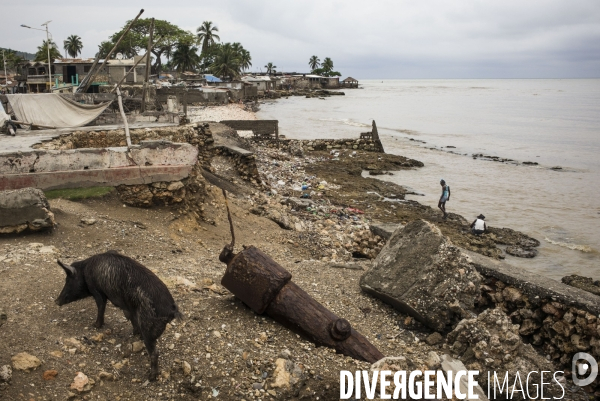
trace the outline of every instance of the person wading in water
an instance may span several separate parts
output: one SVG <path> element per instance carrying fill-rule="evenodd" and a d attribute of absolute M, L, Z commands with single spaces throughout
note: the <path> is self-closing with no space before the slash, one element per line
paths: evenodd
<path fill-rule="evenodd" d="M 446 183 L 444 179 L 440 180 L 440 184 L 442 187 L 442 193 L 439 201 L 438 206 L 443 213 L 443 219 L 446 219 L 448 215 L 446 212 L 445 207 L 445 203 L 450 200 L 451 191 L 450 193 L 450 188 Z"/>

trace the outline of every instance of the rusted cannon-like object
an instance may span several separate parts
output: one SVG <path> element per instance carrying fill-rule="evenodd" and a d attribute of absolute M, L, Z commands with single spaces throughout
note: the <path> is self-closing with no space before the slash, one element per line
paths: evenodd
<path fill-rule="evenodd" d="M 228 215 L 232 237 L 232 242 L 224 248 L 219 257 L 220 261 L 227 264 L 227 268 L 220 283 L 235 295 L 257 314 L 266 314 L 281 324 L 302 335 L 319 346 L 327 346 L 353 358 L 373 363 L 383 358 L 383 354 L 362 335 L 353 329 L 347 320 L 339 317 L 326 308 L 291 281 L 292 275 L 267 255 L 253 245 L 236 254 L 233 253 L 235 238 L 229 209 L 227 204 Z"/>

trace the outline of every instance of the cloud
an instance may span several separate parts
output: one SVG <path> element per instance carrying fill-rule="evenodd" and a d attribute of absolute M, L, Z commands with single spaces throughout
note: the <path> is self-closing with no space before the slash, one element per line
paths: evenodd
<path fill-rule="evenodd" d="M 598 77 L 600 69 L 600 8 L 595 0 L 568 1 L 564 0 L 487 0 L 451 1 L 383 0 L 366 3 L 354 0 L 338 1 L 258 1 L 223 0 L 219 3 L 187 0 L 168 2 L 154 0 L 144 3 L 146 10 L 143 16 L 167 20 L 183 28 L 193 31 L 205 20 L 213 21 L 219 28 L 222 41 L 240 41 L 252 54 L 254 69 L 258 70 L 268 62 L 276 64 L 279 70 L 307 71 L 309 56 L 332 57 L 337 71 L 360 78 L 413 78 Z M 79 34 L 84 42 L 84 56 L 93 56 L 100 42 L 119 29 L 139 12 L 139 6 L 116 0 L 94 3 L 68 0 L 50 4 L 37 0 L 24 0 L 3 5 L 3 14 L 19 17 L 5 19 L 0 27 L 1 46 L 34 53 L 45 33 L 19 28 L 21 23 L 35 26 L 51 18 L 50 29 L 59 47 L 68 35 Z"/>

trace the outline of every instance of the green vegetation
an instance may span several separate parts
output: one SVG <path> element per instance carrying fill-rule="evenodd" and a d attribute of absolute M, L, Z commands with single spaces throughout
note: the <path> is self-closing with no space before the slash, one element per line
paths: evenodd
<path fill-rule="evenodd" d="M 196 70 L 199 66 L 201 62 L 201 57 L 197 54 L 198 48 L 187 43 L 179 43 L 173 55 L 171 61 L 172 66 L 179 72 L 191 71 Z"/>
<path fill-rule="evenodd" d="M 265 67 L 267 71 L 266 71 L 269 76 L 277 71 L 274 69 L 278 67 L 272 64 L 274 63 L 270 62 L 265 66 Z"/>
<path fill-rule="evenodd" d="M 70 35 L 63 43 L 64 49 L 69 56 L 75 59 L 79 53 L 80 55 L 82 50 L 83 46 L 81 39 L 78 35 Z"/>
<path fill-rule="evenodd" d="M 313 70 L 317 69 L 320 65 L 320 60 L 316 55 L 312 55 L 308 63 L 311 69 L 312 70 Z"/>
<path fill-rule="evenodd" d="M 214 45 L 216 41 L 220 41 L 220 37 L 213 32 L 219 32 L 218 27 L 214 26 L 211 21 L 204 21 L 201 26 L 197 28 L 197 43 L 202 45 L 202 50 L 201 54 L 206 55 L 210 47 Z"/>
<path fill-rule="evenodd" d="M 186 31 L 167 21 L 161 20 L 155 20 L 154 25 L 154 38 L 161 38 L 159 43 L 154 46 L 152 50 L 154 57 L 154 63 L 152 67 L 156 72 L 160 72 L 162 68 L 162 57 L 170 58 L 173 54 L 180 43 L 184 43 L 191 44 L 195 42 L 195 37 L 191 32 Z M 118 52 L 130 58 L 141 53 L 145 54 L 147 48 L 149 31 L 150 31 L 151 19 L 139 19 L 133 25 L 131 29 L 125 36 L 113 54 L 114 57 Z M 108 41 L 102 42 L 99 46 L 100 57 L 105 57 L 119 38 L 130 22 L 129 20 L 122 29 L 110 37 Z"/>
<path fill-rule="evenodd" d="M 15 71 L 19 65 L 21 63 L 26 60 L 25 58 L 18 54 L 21 52 L 17 52 L 11 49 L 3 49 L 4 51 L 4 56 L 6 60 L 6 65 L 7 69 L 11 71 Z M 26 53 L 20 53 L 23 54 L 28 54 Z"/>
<path fill-rule="evenodd" d="M 326 57 L 320 65 L 319 69 L 319 60 L 316 56 L 312 56 L 309 62 L 309 65 L 312 69 L 312 74 L 319 75 L 328 77 L 337 76 L 342 76 L 339 72 L 333 70 L 334 67 L 333 62 L 330 57 Z"/>
<path fill-rule="evenodd" d="M 48 62 L 48 44 L 46 40 L 43 40 L 42 46 L 38 46 L 37 51 L 35 57 L 35 61 L 44 62 Z M 50 59 L 53 60 L 62 57 L 60 52 L 56 44 L 51 40 L 49 41 L 50 49 Z"/>
<path fill-rule="evenodd" d="M 45 194 L 48 199 L 59 199 L 57 198 L 72 200 L 79 200 L 97 197 L 101 197 L 113 191 L 115 189 L 112 187 L 93 187 L 89 188 L 65 189 L 59 189 L 55 190 L 45 191 Z"/>
<path fill-rule="evenodd" d="M 165 57 L 168 61 L 164 66 L 168 68 L 174 68 L 178 71 L 194 71 L 209 72 L 219 77 L 235 79 L 252 66 L 250 53 L 239 42 L 219 44 L 220 38 L 216 33 L 219 29 L 210 21 L 204 21 L 195 34 L 163 20 L 155 20 L 154 38 L 162 38 L 152 51 L 154 61 L 152 68 L 155 73 L 159 73 L 163 67 L 162 58 Z M 147 47 L 151 19 L 140 19 L 133 24 L 131 31 L 126 34 L 113 55 L 119 52 L 126 57 L 130 58 L 138 54 L 144 54 Z M 124 30 L 130 22 L 128 20 L 123 29 L 113 35 L 99 46 L 100 57 L 105 57 L 114 45 Z M 194 45 L 201 45 L 200 55 L 198 55 L 198 48 Z"/>

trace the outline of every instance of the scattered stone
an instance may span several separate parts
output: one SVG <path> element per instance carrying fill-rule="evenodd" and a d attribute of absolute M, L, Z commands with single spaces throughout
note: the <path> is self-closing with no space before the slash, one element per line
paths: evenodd
<path fill-rule="evenodd" d="M 437 332 L 435 332 L 426 337 L 425 341 L 427 344 L 432 346 L 437 344 L 443 341 L 443 338 L 441 334 Z"/>
<path fill-rule="evenodd" d="M 270 385 L 271 388 L 289 388 L 299 382 L 304 377 L 304 370 L 303 366 L 282 358 L 278 358 L 275 362 L 275 369 L 273 375 L 273 380 Z"/>
<path fill-rule="evenodd" d="M 444 236 L 436 226 L 423 220 L 416 220 L 401 228 L 397 229 L 376 258 L 372 268 L 363 275 L 360 281 L 362 290 L 389 303 L 402 312 L 408 314 L 434 330 L 444 332 L 451 330 L 461 319 L 475 317 L 475 304 L 480 297 L 481 277 L 474 267 L 468 263 L 467 257 Z"/>
<path fill-rule="evenodd" d="M 191 366 L 188 362 L 184 361 L 182 361 L 182 369 L 185 376 L 190 375 L 192 370 Z"/>
<path fill-rule="evenodd" d="M 96 223 L 96 219 L 92 218 L 82 218 L 80 222 L 86 225 L 94 225 Z"/>
<path fill-rule="evenodd" d="M 0 367 L 0 383 L 8 383 L 11 381 L 12 377 L 12 370 L 10 366 L 8 365 L 3 365 L 1 366 Z"/>
<path fill-rule="evenodd" d="M 132 351 L 133 353 L 137 353 L 141 352 L 144 348 L 144 343 L 141 341 L 136 341 L 132 343 Z"/>
<path fill-rule="evenodd" d="M 427 356 L 426 361 L 427 367 L 431 370 L 435 370 L 440 366 L 441 362 L 441 360 L 437 353 L 433 351 L 430 351 Z"/>
<path fill-rule="evenodd" d="M 12 365 L 15 370 L 19 370 L 28 372 L 37 368 L 41 365 L 41 361 L 36 357 L 27 353 L 23 352 L 18 354 L 17 354 L 11 358 L 12 362 Z"/>
<path fill-rule="evenodd" d="M 45 370 L 43 374 L 43 379 L 47 381 L 50 380 L 54 380 L 58 374 L 58 371 L 56 370 Z"/>
<path fill-rule="evenodd" d="M 573 275 L 563 277 L 561 281 L 565 284 L 574 287 L 578 288 L 596 295 L 600 295 L 600 281 L 594 281 L 592 278 L 580 276 L 575 274 Z"/>
<path fill-rule="evenodd" d="M 70 390 L 75 390 L 79 393 L 86 392 L 90 391 L 95 383 L 94 380 L 88 378 L 85 374 L 81 372 L 77 372 L 77 374 L 74 379 L 70 386 Z"/>
<path fill-rule="evenodd" d="M 284 349 L 279 355 L 279 357 L 284 359 L 289 360 L 291 358 L 291 354 L 290 350 L 286 349 Z"/>
<path fill-rule="evenodd" d="M 516 257 L 527 258 L 531 258 L 536 257 L 538 253 L 537 249 L 517 246 L 516 245 L 514 246 L 510 246 L 506 248 L 506 253 Z"/>
<path fill-rule="evenodd" d="M 111 373 L 105 371 L 101 371 L 98 375 L 99 380 L 110 381 L 115 381 L 115 375 Z"/>

